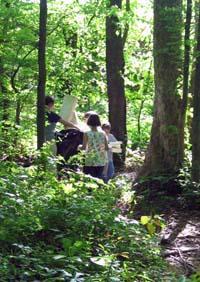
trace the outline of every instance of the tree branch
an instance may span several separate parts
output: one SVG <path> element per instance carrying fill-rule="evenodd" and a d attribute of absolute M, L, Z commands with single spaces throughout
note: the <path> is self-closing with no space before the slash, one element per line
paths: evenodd
<path fill-rule="evenodd" d="M 128 36 L 129 28 L 129 24 L 127 23 L 126 22 L 124 32 L 122 38 L 123 47 L 124 47 Z M 130 0 L 126 0 L 126 12 L 130 12 Z"/>

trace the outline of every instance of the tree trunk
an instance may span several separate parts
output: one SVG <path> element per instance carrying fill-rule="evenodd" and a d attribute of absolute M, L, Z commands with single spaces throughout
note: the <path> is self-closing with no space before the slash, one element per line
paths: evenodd
<path fill-rule="evenodd" d="M 9 110 L 10 102 L 8 97 L 8 93 L 6 88 L 3 83 L 3 81 L 0 86 L 0 92 L 1 92 L 3 97 L 2 102 L 2 121 L 6 122 L 7 121 L 9 120 Z M 6 128 L 7 127 L 4 123 L 4 127 Z"/>
<path fill-rule="evenodd" d="M 5 38 L 7 38 L 7 34 L 9 30 L 9 25 L 11 18 L 9 11 L 10 6 L 11 4 L 9 1 L 5 0 L 6 1 L 2 1 L 2 3 L 5 7 L 7 11 L 3 15 L 2 21 L 1 24 L 1 33 L 0 37 L 2 37 L 1 40 L 1 48 L 0 67 L 0 91 L 2 94 L 2 120 L 4 121 L 8 121 L 10 116 L 10 108 L 9 110 L 10 105 L 10 101 L 9 92 L 7 86 L 7 81 L 6 69 L 4 61 L 5 61 L 4 52 L 5 52 L 4 45 Z M 4 124 L 4 132 L 6 132 L 8 128 L 8 127 L 9 126 Z"/>
<path fill-rule="evenodd" d="M 18 125 L 20 125 L 20 121 L 21 109 L 21 99 L 19 98 L 17 98 L 16 108 L 15 117 L 15 123 Z"/>
<path fill-rule="evenodd" d="M 200 78 L 200 48 L 200 7 L 199 9 L 198 27 L 197 32 L 197 43 L 196 52 L 197 56 L 196 57 L 195 74 L 194 85 L 193 102 L 194 112 L 193 116 L 192 131 L 192 177 L 193 181 L 199 182 L 200 178 Z"/>
<path fill-rule="evenodd" d="M 5 85 L 5 72 L 2 60 L 0 57 L 0 93 L 2 97 L 1 99 L 2 115 L 2 121 L 8 121 L 9 119 L 9 107 L 10 103 L 8 95 L 8 93 L 7 89 Z"/>
<path fill-rule="evenodd" d="M 190 43 L 190 32 L 192 13 L 192 0 L 187 0 L 187 6 L 186 19 L 185 26 L 184 51 L 183 73 L 183 95 L 182 99 L 181 104 L 179 119 L 179 158 L 180 164 L 182 164 L 184 159 L 184 131 L 185 125 L 186 113 L 188 102 L 189 79 L 190 56 L 190 52 L 191 48 Z"/>
<path fill-rule="evenodd" d="M 47 30 L 46 32 L 47 16 L 47 0 L 40 0 L 40 13 L 39 34 L 39 46 L 38 55 L 39 75 L 38 79 L 37 100 L 37 146 L 39 150 L 42 147 L 45 140 L 45 95 L 46 73 L 46 63 L 45 59 L 46 41 L 46 36 Z"/>
<path fill-rule="evenodd" d="M 158 174 L 167 173 L 171 174 L 175 173 L 179 165 L 178 145 L 179 139 L 178 122 L 179 98 L 177 92 L 177 85 L 181 64 L 181 35 L 182 19 L 181 15 L 182 11 L 182 0 L 154 0 L 154 61 L 155 83 L 154 114 L 150 143 L 146 155 L 144 165 L 140 173 L 140 176 L 148 176 Z"/>
<path fill-rule="evenodd" d="M 124 80 L 123 76 L 124 72 L 124 62 L 123 47 L 124 43 L 119 25 L 119 21 L 116 15 L 109 15 L 106 19 L 106 59 L 107 81 L 107 88 L 109 104 L 109 119 L 112 127 L 112 131 L 115 136 L 119 140 L 123 142 L 123 152 L 121 161 L 119 161 L 122 165 L 125 160 L 125 153 L 127 140 L 126 119 L 126 102 L 124 86 Z M 122 0 L 110 0 L 108 5 L 108 9 L 112 8 L 115 4 L 120 10 L 122 7 Z"/>
<path fill-rule="evenodd" d="M 195 72 L 196 62 L 195 57 L 196 59 L 196 52 L 197 44 L 193 44 L 192 53 L 191 60 L 192 58 L 191 72 L 190 77 L 190 81 L 189 92 L 192 94 L 188 102 L 189 102 L 189 107 L 192 108 L 193 106 L 194 88 Z M 196 43 L 197 42 L 198 32 L 198 20 L 200 4 L 199 2 L 195 1 L 194 4 L 194 34 L 193 39 Z M 192 118 L 193 118 L 190 114 L 187 120 L 187 124 L 189 131 L 189 143 L 192 144 Z"/>

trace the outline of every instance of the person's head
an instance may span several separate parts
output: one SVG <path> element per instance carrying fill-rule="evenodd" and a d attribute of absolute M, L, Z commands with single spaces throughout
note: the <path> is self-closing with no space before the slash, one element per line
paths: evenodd
<path fill-rule="evenodd" d="M 107 134 L 109 134 L 111 130 L 111 124 L 108 122 L 104 123 L 102 126 L 102 130 Z"/>
<path fill-rule="evenodd" d="M 45 104 L 48 109 L 52 109 L 54 106 L 54 102 L 55 104 L 54 98 L 50 96 L 46 96 L 45 99 Z"/>
<path fill-rule="evenodd" d="M 87 125 L 91 127 L 96 127 L 101 126 L 100 118 L 99 118 L 98 114 L 94 113 L 96 114 L 90 114 L 90 115 L 87 120 Z"/>
<path fill-rule="evenodd" d="M 89 111 L 84 114 L 84 118 L 86 121 L 87 124 L 87 121 L 90 115 L 93 114 L 98 114 L 94 111 Z"/>

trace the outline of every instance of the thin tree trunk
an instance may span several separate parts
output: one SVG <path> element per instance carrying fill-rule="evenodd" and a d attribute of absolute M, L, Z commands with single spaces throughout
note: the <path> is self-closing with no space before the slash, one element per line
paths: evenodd
<path fill-rule="evenodd" d="M 6 88 L 3 83 L 3 81 L 0 87 L 0 90 L 3 96 L 2 105 L 2 112 L 3 110 L 2 116 L 2 120 L 5 122 L 9 120 L 9 108 L 10 102 L 7 96 L 8 96 L 8 93 Z"/>
<path fill-rule="evenodd" d="M 146 155 L 144 165 L 140 173 L 140 176 L 147 176 L 164 173 L 174 174 L 179 166 L 178 159 L 178 144 L 179 138 L 178 125 L 178 113 L 180 101 L 177 91 L 177 85 L 180 72 L 181 62 L 182 13 L 182 0 L 154 0 L 154 60 L 155 84 L 154 115 L 150 143 Z"/>
<path fill-rule="evenodd" d="M 191 47 L 190 44 L 190 30 L 191 26 L 192 10 L 192 0 L 187 0 L 187 9 L 186 16 L 185 31 L 184 46 L 185 48 L 184 53 L 183 74 L 183 95 L 182 99 L 181 104 L 179 119 L 179 155 L 179 160 L 180 164 L 182 164 L 184 159 L 184 131 L 185 125 L 186 113 L 188 102 L 189 79 L 190 56 Z"/>
<path fill-rule="evenodd" d="M 16 87 L 15 83 L 15 79 L 20 68 L 18 67 L 13 73 L 11 77 L 11 86 L 13 90 L 17 96 L 16 106 L 15 115 L 15 123 L 18 125 L 20 125 L 20 121 L 21 107 L 21 101 L 20 96 L 19 98 L 20 93 L 19 89 Z"/>
<path fill-rule="evenodd" d="M 196 59 L 195 76 L 194 83 L 193 104 L 194 110 L 192 128 L 192 177 L 193 181 L 199 182 L 200 180 L 200 78 L 200 48 L 200 9 L 199 7 L 198 27 L 197 38 L 197 42 L 196 55 L 197 53 Z"/>
<path fill-rule="evenodd" d="M 141 140 L 141 116 L 144 105 L 145 100 L 143 99 L 142 98 L 140 105 L 139 111 L 137 119 L 137 124 L 138 132 L 137 133 L 139 137 L 139 143 Z"/>
<path fill-rule="evenodd" d="M 9 101 L 7 88 L 5 87 L 4 78 L 5 80 L 4 75 L 4 70 L 0 59 L 0 92 L 2 96 L 2 103 L 1 101 L 2 109 L 2 121 L 8 121 L 9 119 L 9 109 L 10 101 Z"/>
<path fill-rule="evenodd" d="M 126 102 L 124 86 L 124 80 L 123 76 L 124 72 L 124 68 L 123 39 L 121 34 L 121 30 L 119 26 L 119 21 L 116 15 L 109 15 L 106 19 L 106 59 L 107 81 L 107 88 L 109 104 L 109 119 L 112 127 L 112 131 L 118 140 L 123 141 L 123 152 L 121 161 L 119 161 L 122 165 L 125 159 L 125 155 L 127 139 L 126 118 Z M 110 0 L 109 2 L 108 9 L 116 5 L 120 10 L 122 7 L 122 0 Z"/>
<path fill-rule="evenodd" d="M 21 99 L 19 98 L 17 99 L 16 108 L 15 119 L 15 123 L 18 125 L 20 125 L 20 121 L 21 109 Z"/>
<path fill-rule="evenodd" d="M 46 32 L 47 16 L 47 0 L 40 0 L 40 14 L 39 35 L 39 48 L 38 53 L 39 75 L 38 81 L 37 98 L 37 146 L 39 150 L 42 147 L 45 140 L 45 95 L 46 73 L 46 62 L 45 58 L 46 44 L 46 36 L 47 30 Z"/>
<path fill-rule="evenodd" d="M 122 39 L 123 41 L 123 49 L 125 46 L 125 44 L 127 40 L 129 29 L 129 24 L 128 21 L 125 25 L 125 26 Z M 126 12 L 129 13 L 131 9 L 130 6 L 130 0 L 126 0 Z"/>

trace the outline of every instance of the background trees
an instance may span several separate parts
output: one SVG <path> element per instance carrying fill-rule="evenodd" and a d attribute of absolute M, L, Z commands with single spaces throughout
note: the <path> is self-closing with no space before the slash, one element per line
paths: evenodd
<path fill-rule="evenodd" d="M 153 21 L 153 11 L 150 0 L 136 2 L 108 1 L 106 5 L 104 1 L 66 1 L 48 1 L 49 9 L 47 27 L 46 66 L 47 72 L 46 93 L 55 96 L 58 108 L 65 94 L 72 94 L 79 98 L 78 109 L 81 117 L 84 111 L 94 109 L 101 114 L 103 122 L 109 118 L 112 124 L 114 134 L 132 149 L 146 149 L 150 140 L 143 171 L 145 175 L 159 172 L 176 172 L 183 161 L 184 139 L 184 121 L 191 109 L 190 105 L 186 113 L 188 86 L 188 75 L 190 75 L 189 58 L 193 63 L 195 55 L 191 58 L 190 51 L 192 45 L 195 26 L 190 26 L 191 16 L 193 7 L 191 1 L 168 1 L 154 1 L 154 26 Z M 17 125 L 18 136 L 17 141 L 22 151 L 26 148 L 35 144 L 36 128 L 36 103 L 41 109 L 37 112 L 41 114 L 37 124 L 43 126 L 42 116 L 43 100 L 37 99 L 36 91 L 38 83 L 37 68 L 37 51 L 39 39 L 38 29 L 39 21 L 39 4 L 34 1 L 15 0 L 14 2 L 6 1 L 0 1 L 1 8 L 0 15 L 2 24 L 0 31 L 1 46 L 0 55 L 1 72 L 0 73 L 1 101 L 0 115 L 2 119 L 11 124 L 9 134 L 17 133 L 12 125 Z M 15 138 L 7 136 L 11 142 L 11 147 L 15 150 Z M 151 35 L 154 28 L 154 41 Z M 150 138 L 150 131 L 153 119 L 153 125 Z M 155 98 L 153 101 L 154 89 L 155 81 Z M 185 60 L 184 58 L 183 47 L 185 47 Z M 5 144 L 5 138 L 1 142 Z M 188 8 L 186 13 L 186 3 Z"/>
<path fill-rule="evenodd" d="M 194 230 L 194 236 L 198 236 L 198 212 L 200 200 L 199 184 L 200 172 L 200 84 L 200 40 L 199 1 L 185 0 L 125 0 L 0 0 L 0 201 L 0 276 L 6 281 L 53 281 L 57 280 L 76 281 L 182 281 L 184 277 L 178 277 L 167 268 L 160 254 L 154 233 L 163 226 L 162 220 L 156 213 L 165 214 L 168 219 L 173 213 L 177 229 L 161 241 L 166 244 L 173 237 L 172 249 L 166 251 L 175 256 L 175 260 L 180 263 L 187 274 L 199 267 L 195 251 L 199 238 L 191 238 L 191 249 L 186 238 L 189 230 Z M 65 93 L 78 97 L 78 112 L 80 119 L 87 110 L 94 110 L 99 113 L 103 122 L 110 119 L 114 133 L 118 139 L 124 142 L 122 161 L 127 157 L 127 167 L 108 186 L 82 174 L 70 172 L 66 178 L 57 180 L 57 175 L 48 150 L 48 144 L 41 150 L 35 150 L 42 147 L 44 140 L 44 94 L 55 96 L 56 100 L 56 109 L 58 113 Z M 148 176 L 149 183 L 140 182 L 144 189 L 135 189 L 136 185 L 132 185 L 138 167 L 142 165 L 145 152 L 146 158 L 140 176 Z M 141 224 L 128 220 L 143 213 Z M 182 241 L 175 241 L 174 236 L 181 230 Z M 127 219 L 121 216 L 121 211 L 127 213 Z M 188 246 L 180 247 L 183 240 Z M 186 258 L 186 252 L 191 259 Z M 174 196 L 178 190 L 178 197 Z"/>

